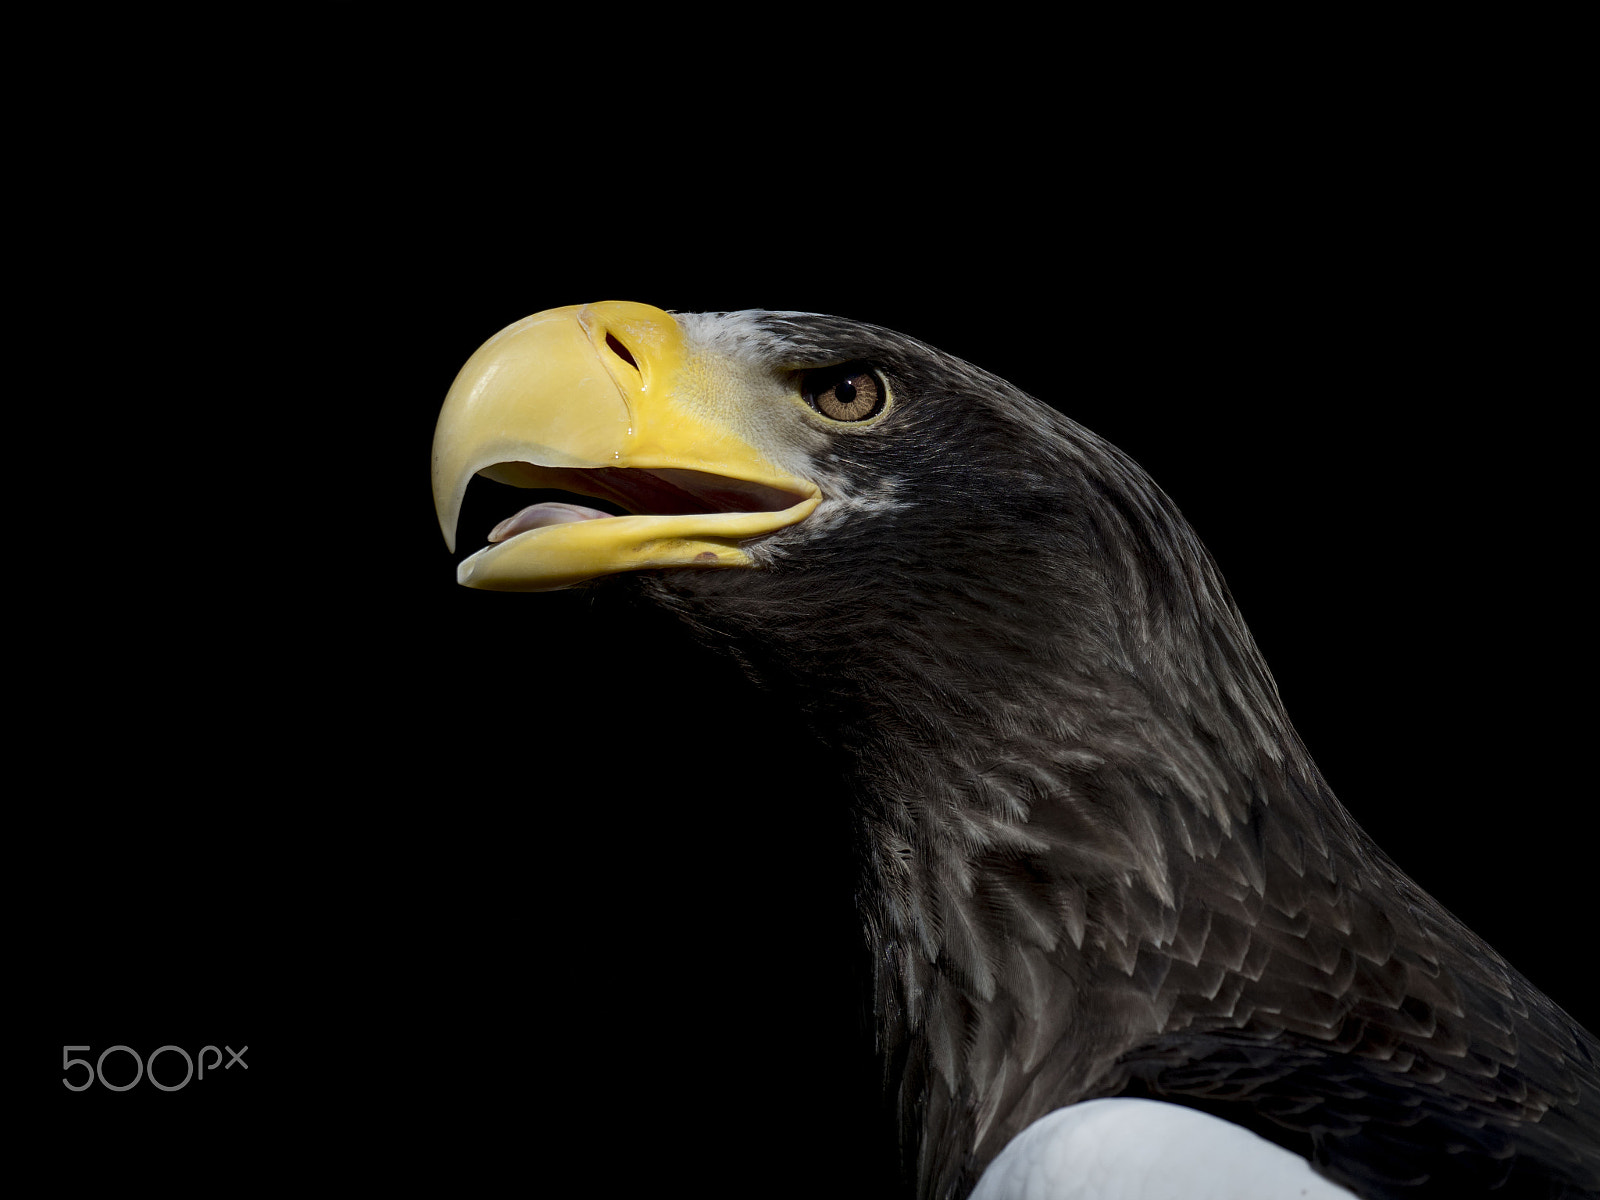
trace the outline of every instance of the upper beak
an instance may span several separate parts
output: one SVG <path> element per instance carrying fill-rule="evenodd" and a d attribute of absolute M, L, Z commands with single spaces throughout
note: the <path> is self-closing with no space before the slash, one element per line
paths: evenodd
<path fill-rule="evenodd" d="M 637 515 L 613 517 L 573 506 L 536 506 L 505 525 L 525 529 L 461 562 L 457 579 L 467 586 L 505 590 L 550 590 L 619 571 L 681 566 L 753 566 L 742 543 L 805 519 L 821 499 L 817 485 L 780 469 L 737 433 L 722 390 L 695 386 L 704 372 L 684 370 L 690 359 L 681 330 L 670 313 L 620 301 L 544 311 L 511 325 L 486 342 L 464 366 L 444 402 L 433 443 L 433 493 L 441 527 L 451 550 L 465 489 L 474 472 L 522 487 L 557 488 L 612 500 Z"/>

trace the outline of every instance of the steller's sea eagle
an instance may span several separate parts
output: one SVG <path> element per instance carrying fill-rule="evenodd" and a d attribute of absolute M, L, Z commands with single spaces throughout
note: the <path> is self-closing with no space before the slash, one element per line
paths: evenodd
<path fill-rule="evenodd" d="M 439 416 L 432 467 L 437 510 L 448 543 L 473 474 L 607 504 L 541 502 L 508 517 L 458 570 L 468 587 L 536 591 L 591 584 L 634 588 L 786 698 L 848 763 L 861 862 L 860 916 L 875 968 L 875 1017 L 916 1193 L 925 1199 L 1135 1195 L 1137 1183 L 1169 1196 L 1572 1197 L 1600 1194 L 1600 1046 L 1576 1023 L 1400 871 L 1337 802 L 1286 716 L 1273 681 L 1211 559 L 1169 499 L 1118 449 L 1002 380 L 911 338 L 852 320 L 795 312 L 672 314 L 640 304 L 609 302 L 542 312 L 497 333 L 464 366 Z"/>

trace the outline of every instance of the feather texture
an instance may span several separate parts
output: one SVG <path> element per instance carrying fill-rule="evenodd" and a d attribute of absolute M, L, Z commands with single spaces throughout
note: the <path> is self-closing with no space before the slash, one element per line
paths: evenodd
<path fill-rule="evenodd" d="M 906 337 L 844 320 L 791 313 L 693 317 L 704 337 L 720 327 L 730 351 L 775 371 L 850 360 L 870 362 L 891 382 L 897 405 L 873 436 L 839 437 L 814 457 L 825 500 L 817 516 L 756 546 L 760 572 L 671 572 L 604 580 L 667 606 L 764 685 L 793 698 L 846 779 L 861 841 L 860 908 L 875 968 L 878 1036 L 919 1196 L 931 1200 L 965 1196 L 1004 1147 L 1046 1113 L 1098 1097 L 1142 1095 L 1213 1113 L 1292 1149 L 1360 1197 L 1579 1196 L 1600 1192 L 1600 1051 L 1594 1039 L 1418 887 L 1373 844 L 1336 799 L 1291 726 L 1270 675 L 1213 562 L 1169 499 L 1122 452 L 1001 380 Z"/>

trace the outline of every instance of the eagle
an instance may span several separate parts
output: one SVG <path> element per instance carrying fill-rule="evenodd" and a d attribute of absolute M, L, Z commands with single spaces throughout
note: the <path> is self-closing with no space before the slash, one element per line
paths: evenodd
<path fill-rule="evenodd" d="M 625 301 L 541 311 L 493 335 L 463 367 L 441 409 L 433 449 L 434 503 L 449 548 L 472 477 L 568 494 L 510 513 L 457 569 L 462 585 L 509 592 L 616 587 L 661 608 L 793 710 L 841 762 L 850 789 L 860 924 L 872 965 L 873 1021 L 911 1185 L 921 1199 L 1136 1195 L 1125 1181 L 1176 1172 L 1161 1196 L 1568 1197 L 1600 1195 L 1600 1048 L 1592 1036 L 1392 863 L 1336 799 L 1290 722 L 1271 676 L 1211 557 L 1163 491 L 1118 448 L 1003 379 L 911 337 L 847 318 L 788 311 L 677 313 Z"/>

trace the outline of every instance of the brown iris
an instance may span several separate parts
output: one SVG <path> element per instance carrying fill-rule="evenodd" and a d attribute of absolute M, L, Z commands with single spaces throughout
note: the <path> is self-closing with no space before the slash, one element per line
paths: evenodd
<path fill-rule="evenodd" d="M 886 389 L 872 369 L 856 364 L 847 365 L 808 373 L 803 390 L 806 399 L 818 412 L 834 420 L 845 422 L 860 422 L 882 412 L 886 399 Z"/>

